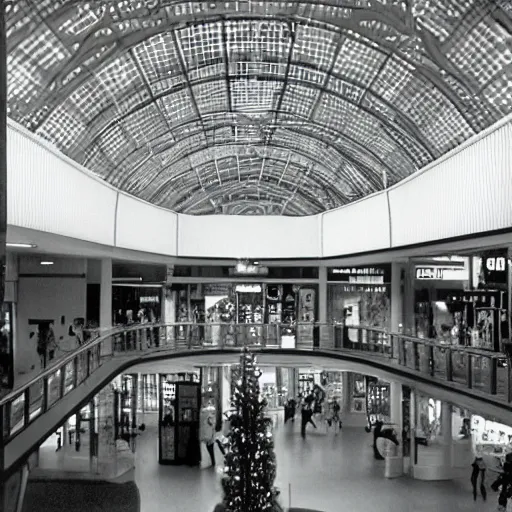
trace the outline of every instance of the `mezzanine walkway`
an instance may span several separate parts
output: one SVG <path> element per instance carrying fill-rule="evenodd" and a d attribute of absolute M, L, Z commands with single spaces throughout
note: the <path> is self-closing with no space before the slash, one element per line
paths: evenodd
<path fill-rule="evenodd" d="M 309 331 L 302 329 L 293 343 L 285 327 L 277 325 L 192 325 L 176 324 L 150 325 L 146 324 L 109 332 L 80 348 L 0 401 L 0 422 L 3 426 L 3 457 L 1 469 L 8 474 L 17 468 L 48 434 L 54 431 L 65 419 L 78 410 L 96 393 L 114 377 L 133 365 L 162 359 L 196 357 L 208 364 L 233 363 L 237 361 L 240 347 L 247 346 L 260 353 L 261 364 L 278 364 L 297 362 L 301 359 L 315 365 L 375 375 L 384 379 L 399 381 L 423 393 L 505 422 L 510 420 L 511 404 L 510 368 L 506 356 L 467 348 L 440 345 L 435 342 L 366 328 L 352 328 L 344 330 L 341 326 L 327 325 L 311 325 Z"/>

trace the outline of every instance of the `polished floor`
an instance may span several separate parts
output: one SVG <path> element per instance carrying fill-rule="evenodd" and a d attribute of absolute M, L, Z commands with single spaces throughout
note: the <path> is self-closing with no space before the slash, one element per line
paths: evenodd
<path fill-rule="evenodd" d="M 296 425 L 283 425 L 281 421 L 275 429 L 275 439 L 278 470 L 276 484 L 281 490 L 282 504 L 288 508 L 290 499 L 292 507 L 309 508 L 325 512 L 338 512 L 342 511 L 359 512 L 377 511 L 382 512 L 457 512 L 461 511 L 484 512 L 496 511 L 497 505 L 497 495 L 490 490 L 486 504 L 480 499 L 474 503 L 468 481 L 443 482 L 421 482 L 404 477 L 391 480 L 384 478 L 384 463 L 372 460 L 371 435 L 358 428 L 345 428 L 337 437 L 320 429 L 310 433 L 304 441 L 301 437 Z M 150 426 L 138 440 L 136 471 L 136 482 L 139 488 L 141 500 L 141 512 L 151 512 L 161 510 L 164 503 L 166 512 L 212 512 L 215 505 L 221 498 L 220 471 L 221 461 L 219 457 L 218 470 L 185 467 L 159 466 L 157 459 L 157 446 L 156 427 Z M 468 467 L 468 480 L 471 471 Z"/>

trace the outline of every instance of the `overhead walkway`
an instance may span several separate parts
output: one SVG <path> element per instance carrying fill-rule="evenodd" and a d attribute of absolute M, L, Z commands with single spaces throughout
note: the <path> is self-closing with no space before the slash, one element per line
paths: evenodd
<path fill-rule="evenodd" d="M 106 333 L 80 348 L 4 398 L 0 402 L 0 424 L 4 426 L 0 440 L 3 446 L 2 470 L 5 476 L 16 470 L 37 446 L 68 417 L 79 410 L 110 380 L 133 365 L 162 359 L 195 357 L 212 363 L 235 362 L 241 347 L 248 346 L 260 353 L 260 362 L 274 364 L 306 362 L 332 368 L 349 369 L 404 383 L 421 392 L 504 422 L 509 422 L 512 409 L 512 392 L 509 362 L 504 355 L 455 346 L 441 345 L 437 342 L 366 328 L 346 328 L 336 325 L 298 326 L 296 344 L 283 325 L 146 324 Z"/>

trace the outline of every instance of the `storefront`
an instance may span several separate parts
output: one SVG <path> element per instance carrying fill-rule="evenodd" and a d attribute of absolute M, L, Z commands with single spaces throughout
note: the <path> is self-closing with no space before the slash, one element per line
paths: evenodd
<path fill-rule="evenodd" d="M 207 342 L 216 345 L 220 343 L 231 344 L 235 343 L 235 333 L 238 343 L 262 344 L 264 337 L 267 344 L 279 343 L 279 338 L 286 344 L 293 347 L 302 340 L 312 341 L 313 327 L 317 314 L 317 283 L 305 284 L 257 282 L 246 280 L 234 281 L 236 282 L 187 284 L 175 283 L 169 286 L 166 291 L 166 300 L 172 302 L 172 313 L 170 322 L 183 323 L 184 327 L 178 330 L 178 337 L 190 336 L 194 339 L 203 339 Z M 263 328 L 263 324 L 276 325 L 276 328 Z M 185 325 L 190 323 L 198 325 L 189 329 Z M 246 328 L 235 328 L 243 324 Z"/>
<path fill-rule="evenodd" d="M 499 249 L 468 257 L 448 256 L 414 261 L 415 325 L 415 333 L 418 337 L 435 339 L 442 343 L 469 346 L 500 352 L 503 340 L 509 339 L 508 304 L 508 270 L 507 249 Z"/>
<path fill-rule="evenodd" d="M 358 330 L 349 328 L 360 326 L 390 330 L 391 314 L 390 308 L 391 304 L 390 292 L 391 282 L 391 265 L 380 265 L 369 267 L 328 268 L 328 313 L 327 318 L 329 323 L 338 323 L 348 327 L 347 334 L 350 342 L 358 342 Z M 366 342 L 364 335 L 360 341 Z"/>
<path fill-rule="evenodd" d="M 161 308 L 162 286 L 158 285 L 140 284 L 114 283 L 112 291 L 113 325 L 129 325 L 135 323 L 153 323 L 158 322 L 161 317 Z"/>

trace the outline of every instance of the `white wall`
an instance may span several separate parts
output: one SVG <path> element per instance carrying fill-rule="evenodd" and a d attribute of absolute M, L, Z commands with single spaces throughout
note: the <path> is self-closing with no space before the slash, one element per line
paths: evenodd
<path fill-rule="evenodd" d="M 213 216 L 197 216 L 179 215 L 178 244 L 178 256 L 232 258 L 277 258 L 320 257 L 320 216 L 303 217 L 261 216 L 254 217 L 217 215 Z"/>
<path fill-rule="evenodd" d="M 173 213 L 122 194 L 61 154 L 48 144 L 10 120 L 8 126 L 8 221 L 10 225 L 48 232 L 103 244 L 170 256 L 233 258 L 245 257 L 262 259 L 331 257 L 437 241 L 452 237 L 512 228 L 512 114 L 506 119 L 470 140 L 438 161 L 390 189 L 334 211 L 309 217 L 186 216 Z"/>
<path fill-rule="evenodd" d="M 30 340 L 29 334 L 36 328 L 28 325 L 28 319 L 53 319 L 55 336 L 57 341 L 64 350 L 71 348 L 70 344 L 72 340 L 68 335 L 68 328 L 73 319 L 77 317 L 85 317 L 87 281 L 85 276 L 86 270 L 86 259 L 67 259 L 51 258 L 55 265 L 49 266 L 41 266 L 37 257 L 20 257 L 19 264 L 17 327 L 17 336 L 14 349 L 15 367 L 15 381 L 19 376 L 19 372 L 29 373 L 33 364 L 38 369 L 40 362 L 36 351 L 37 345 L 37 340 L 35 336 Z M 65 324 L 61 325 L 61 316 L 64 316 Z"/>
<path fill-rule="evenodd" d="M 116 191 L 88 174 L 83 169 L 47 144 L 18 125 L 10 122 L 8 127 L 7 152 L 8 177 L 7 184 L 8 206 L 8 224 L 109 245 L 113 244 L 115 216 Z"/>
<path fill-rule="evenodd" d="M 335 255 L 350 254 L 381 249 L 390 247 L 390 230 L 388 210 L 387 194 L 383 192 L 346 206 L 323 214 L 322 231 L 322 255 Z"/>
<path fill-rule="evenodd" d="M 118 247 L 155 253 L 173 255 L 177 254 L 177 214 L 168 210 L 158 208 L 142 201 L 124 194 L 119 194 L 118 199 L 116 233 L 115 245 Z"/>

